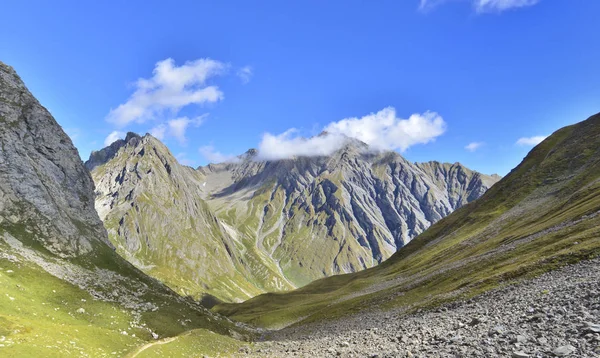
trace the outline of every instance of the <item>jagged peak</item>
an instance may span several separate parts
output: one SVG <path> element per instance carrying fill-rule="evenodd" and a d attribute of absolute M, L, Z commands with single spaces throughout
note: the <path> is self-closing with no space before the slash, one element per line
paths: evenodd
<path fill-rule="evenodd" d="M 125 142 L 129 142 L 131 140 L 135 138 L 139 139 L 143 138 L 138 134 L 130 131 L 131 132 L 127 132 L 125 139 Z M 150 135 L 148 134 L 147 134 L 145 135 Z"/>
<path fill-rule="evenodd" d="M 115 141 L 108 146 L 98 151 L 92 151 L 89 158 L 85 163 L 85 166 L 91 171 L 96 167 L 104 164 L 108 162 L 116 156 L 121 148 L 126 147 L 132 147 L 134 148 L 140 145 L 150 145 L 157 147 L 164 148 L 169 156 L 173 156 L 168 149 L 160 140 L 148 133 L 142 136 L 134 132 L 127 132 L 125 139 L 119 139 Z"/>
<path fill-rule="evenodd" d="M 254 148 L 250 148 L 245 152 L 243 156 L 248 157 L 252 157 L 252 158 L 257 156 L 258 154 L 258 150 Z"/>
<path fill-rule="evenodd" d="M 18 75 L 17 74 L 15 70 L 12 66 L 9 65 L 4 63 L 5 62 L 0 61 L 0 71 L 9 73 L 14 75 Z"/>

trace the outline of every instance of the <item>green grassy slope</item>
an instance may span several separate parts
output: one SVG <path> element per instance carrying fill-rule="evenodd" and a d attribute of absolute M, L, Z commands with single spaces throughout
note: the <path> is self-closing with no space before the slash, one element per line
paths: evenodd
<path fill-rule="evenodd" d="M 581 123 L 560 129 L 531 151 L 519 166 L 493 187 L 480 199 L 463 207 L 434 225 L 381 265 L 362 272 L 322 279 L 290 293 L 261 295 L 241 304 L 221 304 L 214 309 L 235 319 L 267 327 L 279 327 L 302 320 L 306 322 L 342 316 L 362 309 L 402 307 L 409 309 L 434 305 L 444 301 L 461 297 L 468 297 L 518 278 L 535 275 L 559 266 L 598 255 L 600 251 L 600 172 L 600 113 Z"/>
<path fill-rule="evenodd" d="M 123 356 L 143 345 L 154 342 L 156 338 L 173 337 L 192 329 L 202 329 L 215 331 L 210 335 L 222 340 L 232 340 L 231 335 L 239 338 L 248 333 L 244 329 L 207 311 L 189 299 L 180 297 L 160 283 L 146 276 L 106 247 L 97 247 L 93 254 L 70 260 L 57 258 L 35 244 L 28 232 L 21 227 L 3 225 L 0 229 L 0 342 L 0 357 L 67 357 L 71 356 L 94 357 Z"/>

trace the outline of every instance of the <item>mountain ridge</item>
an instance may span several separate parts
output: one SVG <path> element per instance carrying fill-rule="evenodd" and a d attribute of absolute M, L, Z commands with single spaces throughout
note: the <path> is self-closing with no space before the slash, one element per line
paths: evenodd
<path fill-rule="evenodd" d="M 207 310 L 189 298 L 181 297 L 160 282 L 144 274 L 117 254 L 94 207 L 93 181 L 72 142 L 49 112 L 31 94 L 13 68 L 0 62 L 0 284 L 4 290 L 0 304 L 0 335 L 2 356 L 36 356 L 51 357 L 91 355 L 98 356 L 124 355 L 137 346 L 162 337 L 174 336 L 189 329 L 208 329 L 227 336 L 247 337 L 251 331 Z"/>
<path fill-rule="evenodd" d="M 470 298 L 480 293 L 568 265 L 600 255 L 600 199 L 600 149 L 597 144 L 600 137 L 600 114 L 596 114 L 584 121 L 558 130 L 530 151 L 520 164 L 478 199 L 458 209 L 432 226 L 380 265 L 361 272 L 321 279 L 290 293 L 264 294 L 240 304 L 222 304 L 215 307 L 216 311 L 239 320 L 267 327 L 280 327 L 290 325 L 290 331 L 312 322 L 318 324 L 377 307 L 382 310 L 393 309 L 412 312 L 422 308 L 437 307 L 442 303 Z"/>
<path fill-rule="evenodd" d="M 250 149 L 235 161 L 185 169 L 160 141 L 148 134 L 143 137 L 130 133 L 127 140 L 120 140 L 101 150 L 93 153 L 86 165 L 90 168 L 97 187 L 96 207 L 109 231 L 111 239 L 121 254 L 149 273 L 156 275 L 182 293 L 197 295 L 210 295 L 227 300 L 246 299 L 263 292 L 286 290 L 301 286 L 317 278 L 347 272 L 355 272 L 372 266 L 388 257 L 431 223 L 482 194 L 497 178 L 476 173 L 459 164 L 436 166 L 437 172 L 410 163 L 396 153 L 374 153 L 362 142 L 348 138 L 347 144 L 330 156 L 306 157 L 269 161 L 261 160 L 257 150 Z M 165 241 L 180 249 L 199 242 L 212 242 L 211 247 L 222 254 L 207 253 L 221 266 L 221 273 L 212 265 L 194 264 L 194 257 L 176 251 L 157 259 L 156 255 Z M 168 216 L 176 223 L 195 217 L 210 217 L 209 234 L 199 226 L 185 233 L 175 223 L 164 223 L 162 229 L 151 226 Z M 180 174 L 163 173 L 159 182 L 152 182 L 146 172 L 164 165 L 148 156 L 137 153 L 155 151 L 156 146 L 170 168 Z M 201 213 L 182 212 L 165 200 L 171 196 L 207 208 Z M 384 204 L 374 202 L 377 195 L 388 191 L 391 185 L 401 185 L 404 197 L 393 199 L 377 199 Z M 391 183 L 394 176 L 400 176 L 403 168 L 417 183 L 407 185 Z M 413 201 L 402 219 L 394 208 L 404 201 Z M 385 217 L 371 208 L 386 204 L 390 213 Z M 176 279 L 175 267 L 186 267 L 186 279 Z M 400 225 L 410 220 L 404 231 L 389 232 L 389 225 Z M 427 179 L 428 172 L 437 173 L 438 179 Z M 380 176 L 388 177 L 380 179 L 370 167 L 377 167 Z M 419 193 L 422 203 L 414 197 L 411 189 Z M 344 175 L 351 177 L 358 185 L 345 180 Z M 137 200 L 145 201 L 144 208 L 139 207 Z M 160 202 L 164 205 L 148 205 L 148 202 Z M 137 166 L 144 166 L 144 172 L 136 171 Z M 447 179 L 451 185 L 439 185 Z M 146 210 L 153 220 L 144 217 Z M 186 191 L 181 187 L 194 188 Z"/>

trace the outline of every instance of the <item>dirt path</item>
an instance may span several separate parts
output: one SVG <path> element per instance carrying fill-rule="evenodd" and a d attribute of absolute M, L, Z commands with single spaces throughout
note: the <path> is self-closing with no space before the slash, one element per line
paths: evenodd
<path fill-rule="evenodd" d="M 161 345 L 170 343 L 176 340 L 181 337 L 188 335 L 192 332 L 188 331 L 174 337 L 170 337 L 146 344 L 138 348 L 134 351 L 126 355 L 125 358 L 134 358 L 147 349 L 152 347 L 156 345 Z"/>

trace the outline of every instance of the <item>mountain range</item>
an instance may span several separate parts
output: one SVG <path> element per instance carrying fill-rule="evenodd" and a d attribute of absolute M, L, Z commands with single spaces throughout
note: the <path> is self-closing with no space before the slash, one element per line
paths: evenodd
<path fill-rule="evenodd" d="M 265 327 L 280 327 L 292 324 L 300 325 L 316 321 L 326 321 L 377 307 L 381 309 L 401 308 L 412 311 L 434 307 L 447 302 L 464 300 L 479 294 L 515 281 L 530 278 L 566 265 L 597 257 L 600 253 L 600 126 L 600 113 L 584 121 L 558 130 L 530 151 L 520 164 L 477 200 L 462 207 L 436 223 L 380 265 L 357 273 L 336 276 L 315 281 L 289 294 L 270 293 L 256 297 L 241 304 L 221 304 L 214 309 L 237 320 Z"/>
<path fill-rule="evenodd" d="M 231 162 L 195 168 L 180 165 L 165 146 L 153 136 L 132 134 L 93 154 L 85 166 L 71 140 L 46 109 L 29 92 L 13 68 L 0 62 L 0 339 L 0 355 L 10 357 L 106 357 L 293 356 L 415 356 L 489 356 L 493 357 L 592 356 L 599 354 L 600 318 L 598 274 L 600 243 L 600 114 L 560 129 L 531 150 L 521 163 L 502 179 L 473 172 L 458 164 L 410 163 L 396 153 L 376 152 L 352 138 L 332 156 L 263 161 L 253 149 Z"/>
<path fill-rule="evenodd" d="M 270 161 L 261 160 L 258 152 L 252 149 L 230 162 L 209 165 L 195 169 L 179 164 L 164 144 L 150 135 L 140 136 L 130 132 L 126 138 L 92 154 L 86 164 L 96 184 L 96 207 L 118 252 L 145 272 L 161 280 L 182 294 L 203 297 L 206 304 L 215 299 L 228 302 L 244 300 L 265 292 L 285 291 L 306 285 L 313 280 L 338 274 L 356 272 L 379 264 L 432 224 L 463 205 L 478 198 L 500 178 L 472 171 L 458 163 L 411 163 L 395 152 L 376 152 L 358 140 L 347 138 L 344 146 L 329 156 L 303 157 Z"/>

